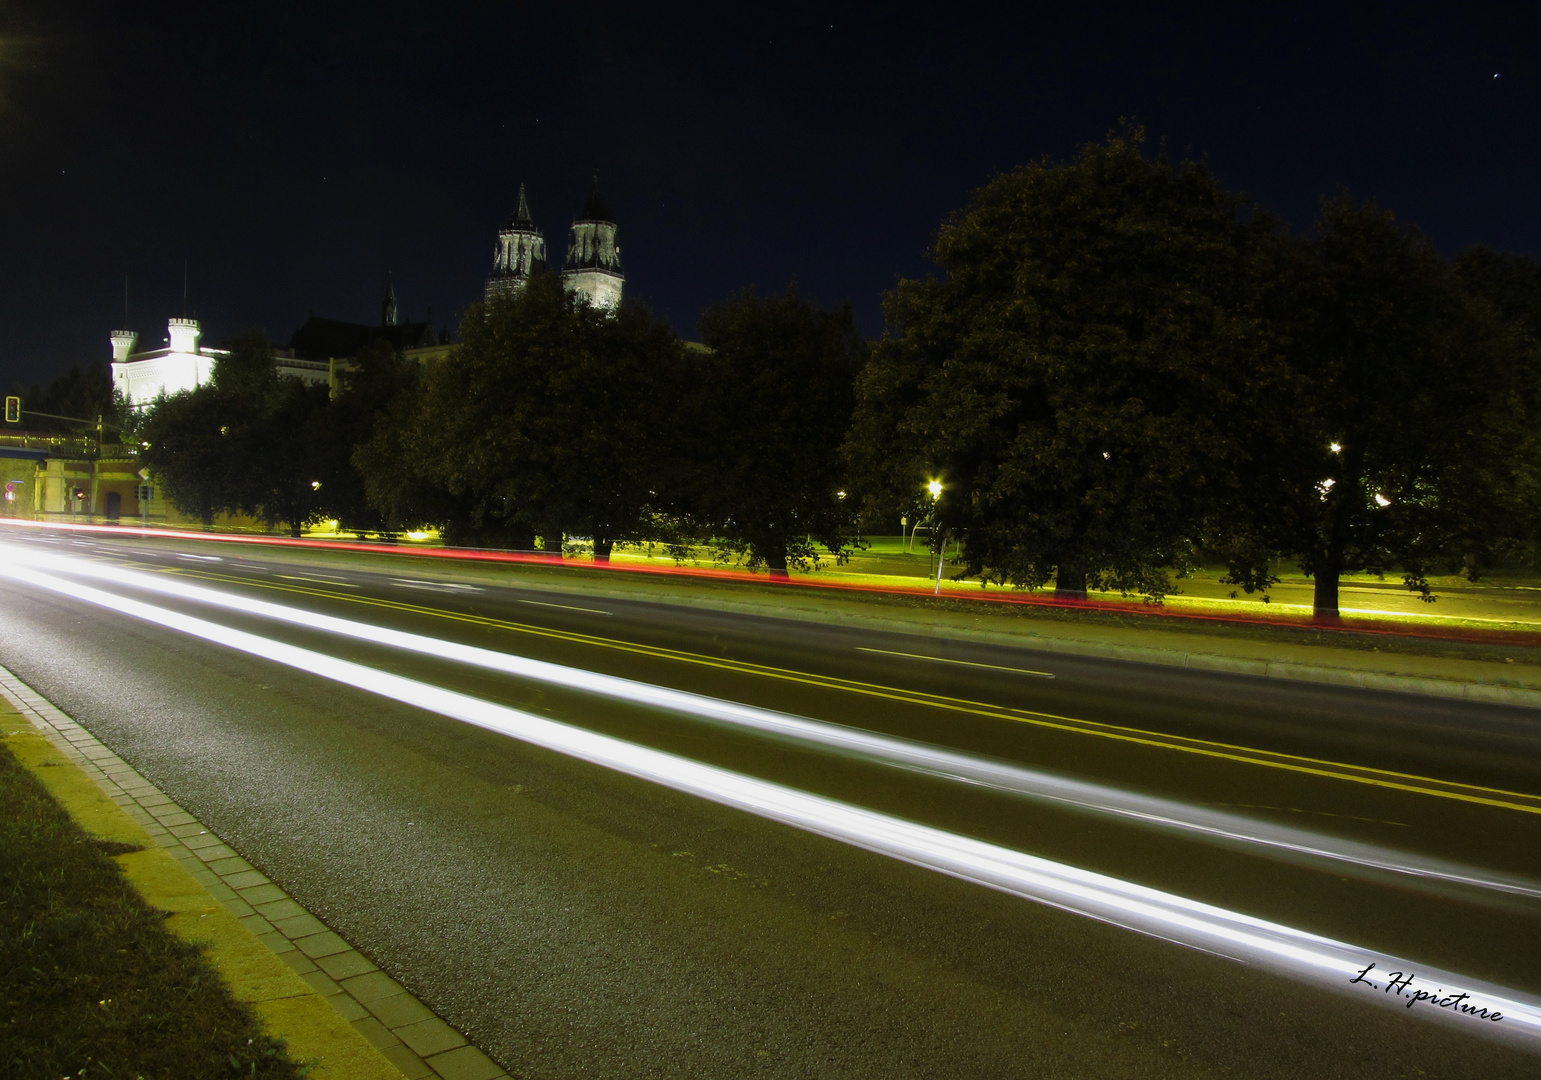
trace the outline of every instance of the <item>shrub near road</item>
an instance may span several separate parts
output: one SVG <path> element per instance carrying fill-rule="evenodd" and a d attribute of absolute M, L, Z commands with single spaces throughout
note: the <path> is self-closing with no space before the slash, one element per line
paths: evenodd
<path fill-rule="evenodd" d="M 163 914 L 145 904 L 110 857 L 122 846 L 95 840 L 82 831 L 4 745 L 0 743 L 0 1077 L 109 1077 L 178 1080 L 233 1077 L 294 1078 L 305 1071 L 286 1057 L 282 1042 L 263 1034 L 255 1015 L 236 1001 L 196 948 L 170 934 L 162 924 Z"/>

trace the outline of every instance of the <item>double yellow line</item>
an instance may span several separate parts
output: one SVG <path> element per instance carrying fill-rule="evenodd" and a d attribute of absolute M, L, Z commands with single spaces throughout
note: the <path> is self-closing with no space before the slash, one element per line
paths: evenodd
<path fill-rule="evenodd" d="M 1540 815 L 1541 796 L 1254 748 L 1033 711 L 998 706 L 952 697 L 746 662 L 713 658 L 693 653 L 388 600 L 290 584 L 280 584 L 178 567 L 165 571 L 215 581 L 300 594 L 428 616 L 556 640 L 849 693 L 1183 753 Z"/>

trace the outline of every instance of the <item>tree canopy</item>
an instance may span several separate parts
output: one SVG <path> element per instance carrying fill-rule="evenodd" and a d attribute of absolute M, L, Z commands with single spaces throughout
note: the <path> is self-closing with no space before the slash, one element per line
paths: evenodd
<path fill-rule="evenodd" d="M 1430 596 L 1427 575 L 1443 561 L 1466 559 L 1474 568 L 1508 529 L 1508 475 L 1526 410 L 1519 389 L 1521 358 L 1517 340 L 1489 305 L 1475 301 L 1424 233 L 1397 223 L 1391 213 L 1342 195 L 1324 202 L 1314 233 L 1300 243 L 1290 276 L 1291 362 L 1301 377 L 1297 399 L 1281 403 L 1290 420 L 1291 444 L 1278 462 L 1278 487 L 1262 493 L 1280 527 L 1271 544 L 1315 578 L 1315 610 L 1321 618 L 1337 616 L 1339 582 L 1343 572 L 1400 568 L 1408 586 Z"/>
<path fill-rule="evenodd" d="M 560 552 L 563 535 L 593 536 L 597 557 L 606 558 L 614 542 L 639 538 L 658 501 L 660 467 L 667 472 L 666 431 L 679 412 L 682 347 L 671 331 L 642 307 L 630 304 L 611 314 L 564 290 L 556 274 L 537 274 L 517 293 L 471 308 L 462 325 L 463 342 L 420 381 L 412 405 L 395 412 L 361 456 L 376 497 L 387 497 L 380 474 L 394 471 L 403 486 L 428 484 L 447 495 L 432 506 L 437 513 L 467 512 L 479 528 L 500 530 L 518 547 L 539 536 L 549 551 Z"/>
<path fill-rule="evenodd" d="M 1277 258 L 1278 229 L 1222 186 L 1203 163 L 1145 156 L 1142 131 L 1131 129 L 1086 147 L 1069 163 L 1040 162 L 997 177 L 943 224 L 933 250 L 942 278 L 902 282 L 885 300 L 890 329 L 860 379 L 861 403 L 846 451 L 867 498 L 901 502 L 932 478 L 943 484 L 935 510 L 938 527 L 960 538 L 966 573 L 1028 589 L 1053 581 L 1061 593 L 1082 597 L 1090 586 L 1159 595 L 1168 589 L 1166 569 L 1184 564 L 1235 493 L 1247 452 L 1241 422 L 1283 377 L 1261 316 L 1259 282 Z"/>
<path fill-rule="evenodd" d="M 855 406 L 854 381 L 867 353 L 849 305 L 833 311 L 818 308 L 791 286 L 781 296 L 759 297 L 749 290 L 706 311 L 700 332 L 710 354 L 702 358 L 691 453 L 695 478 L 690 505 L 705 531 L 725 550 L 744 554 L 750 567 L 766 565 L 774 576 L 785 577 L 790 567 L 805 567 L 817 561 L 819 547 L 840 559 L 853 535 L 853 507 L 847 504 L 840 448 Z"/>

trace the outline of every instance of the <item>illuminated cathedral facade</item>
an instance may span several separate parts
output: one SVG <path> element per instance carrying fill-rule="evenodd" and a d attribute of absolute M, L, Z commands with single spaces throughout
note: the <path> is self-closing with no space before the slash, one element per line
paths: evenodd
<path fill-rule="evenodd" d="M 597 176 L 578 218 L 573 221 L 561 275 L 567 291 L 583 295 L 596 307 L 613 310 L 622 302 L 624 279 L 616 237 L 617 226 L 600 193 Z M 521 183 L 515 213 L 499 231 L 492 272 L 486 282 L 485 297 L 490 303 L 495 297 L 511 295 L 523 287 L 531 274 L 547 266 L 545 238 L 531 217 L 524 187 Z"/>

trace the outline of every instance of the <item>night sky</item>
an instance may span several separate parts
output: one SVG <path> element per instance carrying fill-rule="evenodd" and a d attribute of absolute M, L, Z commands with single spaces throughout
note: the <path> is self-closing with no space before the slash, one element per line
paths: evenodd
<path fill-rule="evenodd" d="M 309 313 L 374 322 L 388 272 L 408 318 L 450 320 L 483 290 L 499 224 L 511 214 L 520 181 L 557 260 L 595 169 L 618 222 L 628 289 L 692 337 L 701 309 L 745 286 L 779 290 L 792 276 L 821 303 L 852 302 L 869 334 L 881 332 L 880 295 L 900 277 L 927 273 L 926 249 L 940 219 L 994 173 L 1101 137 L 1127 115 L 1182 154 L 1207 155 L 1221 178 L 1305 229 L 1321 195 L 1345 187 L 1424 227 L 1448 255 L 1476 242 L 1541 256 L 1541 24 L 1533 5 L 1166 5 L 1168 12 L 1092 5 L 686 5 L 570 4 L 4 3 L 0 3 L 0 384 L 47 379 L 72 364 L 108 358 L 107 334 L 123 322 L 124 275 L 129 279 L 129 325 L 155 346 L 182 307 L 183 261 L 189 266 L 189 302 L 211 344 L 254 325 L 282 344 Z"/>

